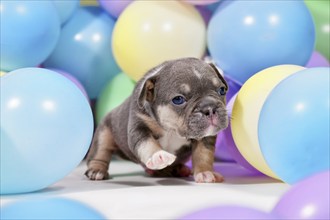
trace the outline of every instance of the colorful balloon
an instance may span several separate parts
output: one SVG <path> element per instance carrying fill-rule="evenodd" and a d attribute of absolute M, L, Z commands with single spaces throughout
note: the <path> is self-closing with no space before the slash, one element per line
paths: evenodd
<path fill-rule="evenodd" d="M 221 0 L 182 0 L 184 1 L 191 4 L 196 5 L 207 5 L 219 2 Z"/>
<path fill-rule="evenodd" d="M 115 78 L 109 82 L 103 90 L 96 104 L 96 119 L 97 123 L 101 123 L 100 122 L 106 115 L 108 113 L 116 107 L 118 106 L 125 101 L 126 98 L 130 96 L 133 91 L 135 86 L 135 82 L 130 79 L 126 74 L 122 73 L 121 73 L 114 77 Z"/>
<path fill-rule="evenodd" d="M 254 74 L 266 68 L 277 65 L 286 64 L 305 65 L 313 52 L 315 37 L 313 20 L 304 2 L 300 1 L 266 1 L 251 0 L 247 1 L 223 1 L 213 15 L 208 27 L 208 47 L 211 55 L 217 64 L 223 69 L 225 73 L 242 84 Z"/>
<path fill-rule="evenodd" d="M 260 112 L 265 101 L 272 89 L 277 86 L 278 83 L 290 75 L 305 68 L 304 67 L 293 65 L 281 65 L 268 68 L 256 74 L 247 81 L 242 87 L 238 93 L 236 100 L 235 100 L 232 112 L 231 127 L 232 134 L 236 145 L 241 154 L 250 164 L 263 173 L 274 178 L 278 179 L 277 175 L 271 170 L 265 160 L 258 141 L 258 123 Z"/>
<path fill-rule="evenodd" d="M 315 26 L 316 34 L 316 50 L 320 52 L 329 60 L 330 60 L 330 40 L 329 42 L 330 36 L 330 14 L 329 10 L 330 6 L 330 1 L 318 0 L 308 1 L 310 0 L 306 0 L 303 2 L 305 2 L 311 13 L 312 14 Z"/>
<path fill-rule="evenodd" d="M 98 0 L 80 0 L 80 5 L 83 6 L 99 6 Z"/>
<path fill-rule="evenodd" d="M 330 219 L 330 213 L 329 209 L 330 205 L 329 197 L 330 193 L 330 181 L 330 175 L 329 170 L 314 175 L 297 183 L 298 184 L 293 185 L 291 189 L 284 194 L 276 205 L 272 212 L 284 219 Z"/>
<path fill-rule="evenodd" d="M 25 219 L 46 220 L 55 220 L 53 219 L 62 220 L 74 219 L 85 220 L 91 220 L 89 219 L 98 220 L 104 219 L 106 218 L 95 210 L 77 201 L 69 199 L 61 198 L 40 198 L 38 199 L 34 199 L 22 200 L 14 202 L 1 206 L 1 218 L 9 220 Z"/>
<path fill-rule="evenodd" d="M 310 59 L 306 65 L 307 68 L 316 67 L 329 67 L 330 65 L 327 59 L 321 55 L 321 54 L 316 51 L 314 51 Z"/>
<path fill-rule="evenodd" d="M 56 9 L 51 1 L 39 1 L 35 0 L 23 1 L 17 1 L 1 1 L 0 6 L 1 4 L 0 17 L 1 15 L 0 24 L 1 29 L 0 36 L 0 43 L 1 47 L 0 56 L 1 70 L 10 71 L 24 67 L 34 67 L 39 65 L 48 57 L 55 47 L 60 35 L 60 20 Z"/>
<path fill-rule="evenodd" d="M 117 19 L 122 12 L 132 1 L 133 0 L 119 0 L 121 1 L 115 0 L 98 0 L 100 6 L 107 12 L 112 16 Z"/>
<path fill-rule="evenodd" d="M 232 97 L 236 95 L 241 88 L 242 86 L 242 84 L 237 81 L 233 79 L 229 76 L 225 74 L 224 73 L 224 77 L 228 85 L 229 89 L 226 95 L 226 99 L 228 102 L 229 104 L 229 102 L 232 98 Z"/>
<path fill-rule="evenodd" d="M 113 19 L 99 8 L 95 7 L 82 7 L 77 10 L 69 21 L 63 26 L 59 41 L 54 51 L 48 58 L 44 64 L 45 67 L 63 70 L 71 74 L 81 82 L 91 99 L 96 99 L 101 91 L 108 81 L 121 71 L 120 70 L 116 63 L 112 54 L 112 50 L 110 45 L 114 23 Z"/>
<path fill-rule="evenodd" d="M 0 175 L 1 180 L 0 185 L 0 194 L 11 194 L 31 192 L 45 188 L 69 174 L 81 161 L 87 152 L 92 138 L 94 125 L 92 112 L 89 103 L 78 88 L 67 78 L 57 73 L 50 70 L 38 68 L 24 68 L 10 72 L 1 78 L 0 94 L 1 98 L 0 112 L 1 116 L 0 126 L 1 130 Z"/>
<path fill-rule="evenodd" d="M 322 67 L 302 70 L 293 74 L 282 81 L 270 92 L 263 105 L 260 114 L 258 125 L 258 134 L 260 147 L 265 160 L 273 172 L 282 180 L 287 183 L 292 184 L 317 173 L 325 170 L 330 169 L 330 149 L 330 142 L 329 144 L 330 134 L 329 123 L 330 119 L 329 114 L 330 110 L 329 106 L 330 100 L 329 96 L 330 86 L 330 68 Z"/>
<path fill-rule="evenodd" d="M 225 148 L 229 153 L 232 159 L 242 166 L 250 171 L 255 173 L 259 173 L 259 171 L 250 164 L 242 155 L 235 144 L 232 134 L 231 129 L 231 124 L 229 123 L 228 127 L 223 131 L 221 132 L 221 136 L 217 138 L 217 144 L 215 153 L 217 157 L 221 152 L 219 152 L 221 148 Z M 233 117 L 232 116 L 232 111 L 237 95 L 236 93 L 230 100 L 227 105 L 227 109 L 229 118 Z"/>
<path fill-rule="evenodd" d="M 58 0 L 52 0 L 52 1 L 56 8 L 58 12 L 60 19 L 62 25 L 70 18 L 77 9 L 79 6 L 79 0 L 72 0 L 68 1 Z"/>
<path fill-rule="evenodd" d="M 230 139 L 232 139 L 232 137 L 230 129 L 230 125 L 224 130 L 219 132 L 216 142 L 215 157 L 217 159 L 225 161 L 233 161 L 235 160 L 233 156 L 230 151 L 231 145 Z M 227 110 L 230 118 L 231 114 L 233 102 L 232 97 L 238 92 L 242 85 L 237 82 L 226 75 L 224 75 L 224 77 L 228 85 L 229 89 L 226 95 L 226 99 L 228 103 L 227 106 Z"/>
<path fill-rule="evenodd" d="M 196 9 L 192 5 L 186 4 L 176 1 L 133 1 L 125 10 L 118 19 L 114 30 L 112 43 L 114 56 L 118 64 L 124 72 L 130 76 L 135 81 L 139 80 L 148 70 L 161 63 L 167 60 L 185 57 L 195 57 L 202 58 L 206 49 L 206 28 L 203 19 Z"/>
<path fill-rule="evenodd" d="M 89 100 L 88 95 L 86 91 L 82 85 L 75 77 L 68 73 L 61 70 L 55 69 L 50 69 L 52 70 L 59 73 L 60 74 L 64 76 L 70 80 L 78 87 L 85 97 Z"/>

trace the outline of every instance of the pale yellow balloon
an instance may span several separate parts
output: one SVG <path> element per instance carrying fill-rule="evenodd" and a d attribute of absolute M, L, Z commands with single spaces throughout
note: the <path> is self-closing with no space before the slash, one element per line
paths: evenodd
<path fill-rule="evenodd" d="M 123 12 L 117 20 L 113 33 L 112 43 L 113 53 L 116 60 L 121 69 L 134 80 L 139 80 L 144 74 L 147 71 L 153 67 L 167 60 L 185 57 L 195 57 L 200 58 L 204 55 L 206 48 L 206 27 L 202 17 L 192 5 L 177 1 L 133 1 Z"/>
<path fill-rule="evenodd" d="M 97 0 L 80 0 L 80 5 L 83 6 L 98 6 L 99 4 Z"/>
<path fill-rule="evenodd" d="M 274 172 L 270 169 L 263 156 L 258 139 L 258 122 L 260 113 L 263 105 L 269 94 L 281 81 L 292 74 L 306 68 L 301 66 L 291 65 L 280 65 L 265 69 L 256 74 L 246 81 L 240 90 L 235 101 L 232 112 L 231 126 L 233 138 L 239 151 L 246 160 L 253 166 L 261 172 L 273 178 L 279 179 Z"/>

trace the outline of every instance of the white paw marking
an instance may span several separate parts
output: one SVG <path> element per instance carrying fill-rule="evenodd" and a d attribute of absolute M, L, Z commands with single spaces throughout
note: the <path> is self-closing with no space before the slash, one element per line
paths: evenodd
<path fill-rule="evenodd" d="M 218 173 L 209 171 L 203 171 L 205 172 L 201 172 L 194 175 L 195 182 L 200 183 L 208 183 L 221 182 L 223 181 L 223 177 Z"/>
<path fill-rule="evenodd" d="M 154 170 L 159 170 L 164 168 L 170 165 L 175 161 L 176 157 L 176 156 L 167 152 L 163 150 L 160 150 L 153 154 L 148 160 L 146 164 L 147 168 Z"/>
<path fill-rule="evenodd" d="M 95 178 L 95 180 L 103 180 L 104 178 L 104 174 L 103 173 L 99 171 L 96 175 Z"/>

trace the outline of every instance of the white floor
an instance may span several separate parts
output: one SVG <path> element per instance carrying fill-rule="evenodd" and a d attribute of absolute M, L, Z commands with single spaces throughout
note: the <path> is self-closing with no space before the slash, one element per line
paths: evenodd
<path fill-rule="evenodd" d="M 225 183 L 209 184 L 200 184 L 194 183 L 192 179 L 164 178 L 153 178 L 145 176 L 143 170 L 140 166 L 130 162 L 116 160 L 111 163 L 110 170 L 112 177 L 110 180 L 97 182 L 87 180 L 83 174 L 87 166 L 83 163 L 78 167 L 69 175 L 55 184 L 42 191 L 27 194 L 8 196 L 1 196 L 1 205 L 17 200 L 43 196 L 56 196 L 78 200 L 86 204 L 95 209 L 109 219 L 176 219 L 181 216 L 196 210 L 216 205 L 238 205 L 250 207 L 265 211 L 270 211 L 283 194 L 291 186 L 261 175 L 253 175 L 248 171 L 232 163 L 219 163 L 215 164 L 215 169 L 221 172 L 225 177 Z"/>

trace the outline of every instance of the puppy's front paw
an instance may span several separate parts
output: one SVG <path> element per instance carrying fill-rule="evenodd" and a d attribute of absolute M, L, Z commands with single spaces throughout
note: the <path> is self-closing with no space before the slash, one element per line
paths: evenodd
<path fill-rule="evenodd" d="M 200 183 L 208 183 L 223 182 L 224 179 L 223 176 L 218 173 L 209 171 L 203 171 L 205 172 L 201 172 L 194 175 L 195 182 Z"/>
<path fill-rule="evenodd" d="M 160 150 L 153 154 L 148 160 L 146 164 L 146 167 L 152 170 L 159 170 L 164 168 L 170 165 L 175 161 L 176 157 L 176 156 L 167 152 L 163 150 Z"/>
<path fill-rule="evenodd" d="M 104 180 L 109 178 L 109 175 L 107 171 L 108 170 L 98 169 L 89 168 L 85 173 L 86 176 L 91 180 Z"/>

